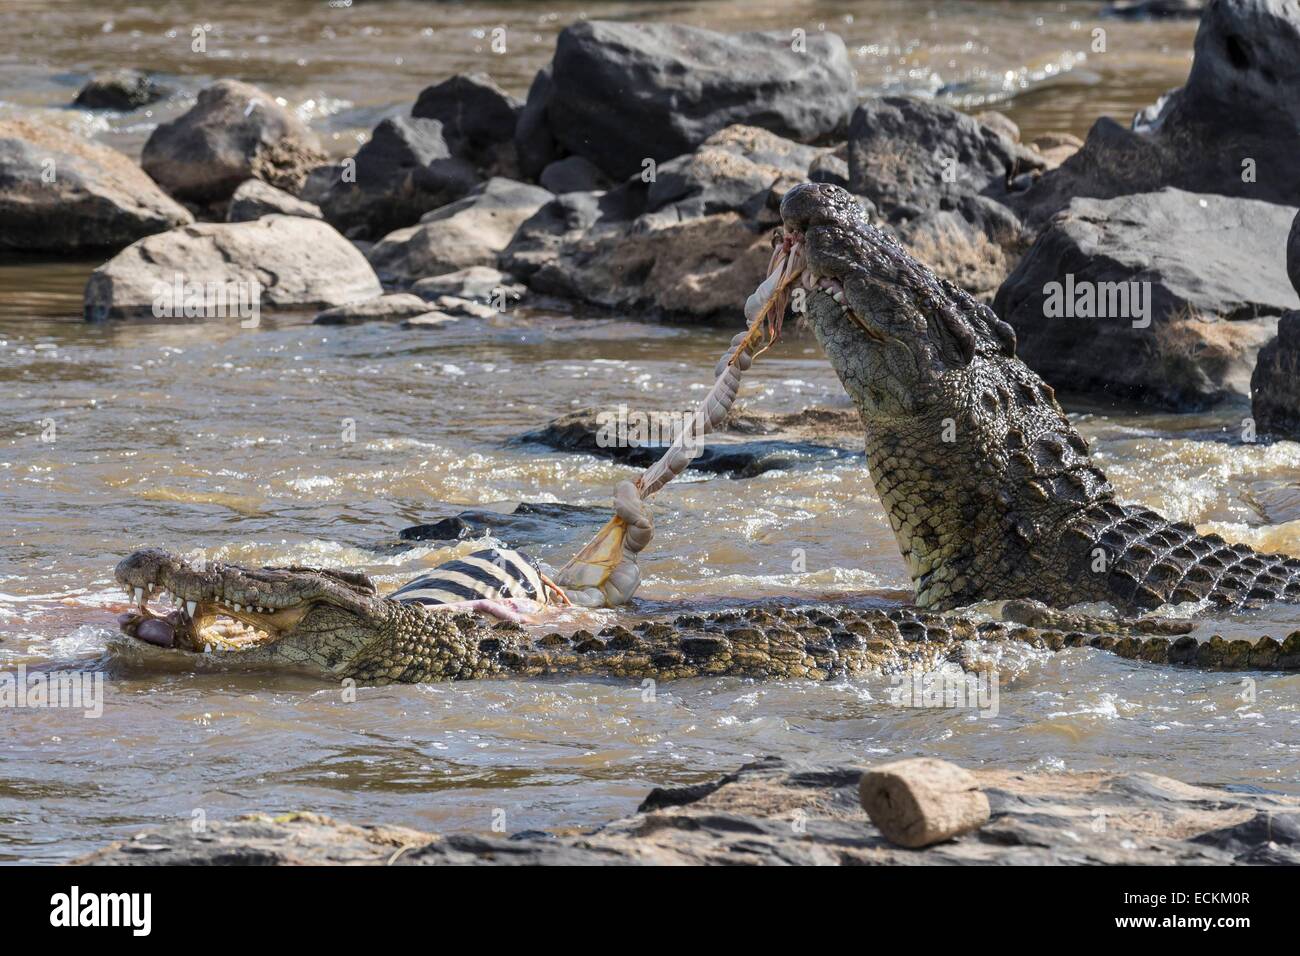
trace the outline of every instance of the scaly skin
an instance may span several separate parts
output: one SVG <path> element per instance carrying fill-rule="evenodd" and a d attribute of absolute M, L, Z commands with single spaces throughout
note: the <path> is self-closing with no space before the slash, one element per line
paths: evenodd
<path fill-rule="evenodd" d="M 1104 600 L 1123 613 L 1136 613 L 1166 604 L 1206 600 L 1220 608 L 1300 599 L 1300 559 L 1282 554 L 1264 555 L 1215 535 L 1199 536 L 1190 524 L 1171 522 L 1149 509 L 1119 504 L 1105 475 L 1090 459 L 1086 442 L 1069 423 L 1051 388 L 1015 356 L 1015 334 L 992 311 L 909 256 L 896 240 L 867 222 L 854 196 L 835 186 L 805 183 L 786 194 L 781 211 L 786 231 L 805 242 L 808 283 L 819 286 L 808 298 L 807 311 L 815 334 L 863 418 L 869 469 L 915 586 L 915 602 L 924 609 L 947 610 L 986 600 L 1027 597 L 1058 607 Z"/>
<path fill-rule="evenodd" d="M 209 624 L 218 614 L 242 621 L 265 634 L 256 646 L 222 655 L 233 662 L 302 671 L 327 679 L 377 684 L 556 675 L 665 680 L 728 675 L 760 678 L 825 680 L 837 676 L 899 673 L 916 669 L 931 670 L 948 660 L 974 671 L 989 665 L 982 653 L 1000 642 L 1018 642 L 1049 649 L 1089 645 L 1152 663 L 1183 664 L 1209 669 L 1300 669 L 1300 631 L 1284 640 L 1198 642 L 1187 634 L 1187 622 L 1148 620 L 1113 622 L 1069 618 L 1028 602 L 1010 603 L 1003 616 L 1016 623 L 986 622 L 906 608 L 891 610 L 757 608 L 641 622 L 632 629 L 616 625 L 596 635 L 583 631 L 532 638 L 516 624 L 490 624 L 473 615 L 433 610 L 380 597 L 365 576 L 306 569 L 248 569 L 222 564 L 200 571 L 164 551 L 144 549 L 119 562 L 115 576 L 128 590 L 142 589 L 144 603 L 160 588 L 195 606 L 194 620 L 174 615 L 177 653 L 201 653 L 215 638 Z M 125 628 L 129 634 L 152 615 L 142 610 Z"/>

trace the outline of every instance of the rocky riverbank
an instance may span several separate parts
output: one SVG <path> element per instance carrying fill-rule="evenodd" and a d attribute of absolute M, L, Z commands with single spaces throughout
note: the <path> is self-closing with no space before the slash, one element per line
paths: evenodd
<path fill-rule="evenodd" d="M 860 806 L 859 785 L 864 767 L 852 765 L 814 766 L 768 757 L 714 781 L 686 787 L 653 789 L 633 815 L 585 832 L 497 834 L 492 832 L 439 835 L 398 827 L 344 823 L 313 813 L 256 814 L 229 821 L 214 821 L 196 833 L 189 821 L 141 833 L 75 861 L 95 865 L 544 865 L 661 865 L 706 864 L 794 865 L 1053 864 L 1300 864 L 1300 797 L 1198 786 L 1146 773 L 1024 773 L 973 769 L 974 779 L 989 801 L 990 819 L 978 830 L 923 849 L 906 849 L 888 842 Z"/>
<path fill-rule="evenodd" d="M 406 113 L 382 119 L 353 157 L 327 162 L 316 134 L 268 91 L 232 78 L 204 88 L 191 110 L 153 130 L 138 166 L 104 146 L 53 141 L 39 128 L 16 121 L 0 125 L 0 219 L 10 246 L 59 255 L 126 248 L 97 271 L 86 290 L 86 318 L 194 318 L 195 309 L 159 309 L 149 290 L 180 275 L 193 288 L 265 285 L 265 309 L 323 308 L 322 323 L 388 321 L 431 333 L 455 321 L 521 322 L 529 307 L 621 313 L 679 321 L 732 321 L 761 274 L 784 191 L 807 179 L 838 183 L 857 193 L 877 221 L 944 277 L 988 301 L 1017 330 L 1023 357 L 1062 391 L 1189 411 L 1249 393 L 1258 354 L 1275 338 L 1279 316 L 1300 306 L 1282 253 L 1300 201 L 1300 114 L 1279 91 L 1300 86 L 1300 12 L 1279 0 L 1206 5 L 1187 82 L 1123 125 L 1103 116 L 1083 142 L 1061 133 L 1022 143 L 1016 125 L 995 111 L 969 116 L 934 102 L 898 96 L 859 96 L 843 41 L 835 34 L 722 33 L 675 24 L 581 22 L 560 31 L 553 58 L 520 101 L 483 74 L 455 75 L 425 89 Z M 94 79 L 77 98 L 83 107 L 144 108 L 157 89 L 148 75 L 128 72 Z M 1290 436 L 1294 398 L 1267 373 L 1254 375 L 1265 429 Z M 1117 6 L 1119 16 L 1196 13 L 1197 4 Z M 312 220 L 257 229 L 247 224 L 265 216 Z"/>

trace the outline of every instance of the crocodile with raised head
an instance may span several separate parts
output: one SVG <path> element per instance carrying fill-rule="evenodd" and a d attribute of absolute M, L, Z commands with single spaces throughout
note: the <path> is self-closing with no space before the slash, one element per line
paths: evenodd
<path fill-rule="evenodd" d="M 966 659 L 969 642 L 1013 639 L 1054 648 L 1085 643 L 1151 662 L 1229 669 L 1300 669 L 1300 631 L 1283 641 L 1196 641 L 1186 621 L 1109 620 L 1055 610 L 1100 601 L 1129 616 L 1169 603 L 1198 602 L 1221 609 L 1300 599 L 1300 558 L 1260 554 L 1139 507 L 1121 505 L 1046 384 L 1015 356 L 1015 334 L 989 309 L 909 256 L 894 238 L 869 223 L 853 195 L 827 184 L 806 184 L 789 191 L 782 204 L 782 287 L 793 278 L 806 289 L 805 310 L 818 340 L 862 416 L 869 468 L 914 583 L 917 610 L 769 609 L 680 617 L 567 638 L 557 633 L 533 640 L 513 622 L 490 627 L 480 618 L 380 596 L 364 575 L 302 568 L 254 570 L 230 565 L 199 570 L 160 550 L 139 551 L 119 563 L 115 575 L 140 605 L 122 624 L 128 634 L 156 619 L 145 608 L 155 589 L 170 592 L 188 608 L 166 619 L 174 647 L 199 653 L 217 640 L 216 619 L 236 619 L 247 634 L 240 657 L 374 683 L 564 673 L 662 679 L 715 674 L 820 678 Z M 1004 624 L 935 613 L 1005 599 Z"/>

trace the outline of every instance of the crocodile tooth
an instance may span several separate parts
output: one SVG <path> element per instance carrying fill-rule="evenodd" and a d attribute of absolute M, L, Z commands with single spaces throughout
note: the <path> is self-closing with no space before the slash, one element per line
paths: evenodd
<path fill-rule="evenodd" d="M 138 586 L 134 588 L 134 599 L 137 604 L 143 605 L 145 600 L 144 588 Z"/>
<path fill-rule="evenodd" d="M 243 606 L 239 604 L 234 604 L 233 609 L 238 613 L 242 613 L 244 610 Z"/>
<path fill-rule="evenodd" d="M 197 602 L 193 601 L 186 601 L 185 604 L 186 611 L 191 620 L 194 618 L 197 605 Z"/>

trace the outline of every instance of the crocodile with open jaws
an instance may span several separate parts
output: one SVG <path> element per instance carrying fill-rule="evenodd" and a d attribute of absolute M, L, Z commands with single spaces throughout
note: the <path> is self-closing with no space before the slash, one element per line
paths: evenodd
<path fill-rule="evenodd" d="M 1198 641 L 1189 635 L 1190 622 L 1133 617 L 1169 603 L 1197 602 L 1210 609 L 1239 609 L 1275 601 L 1300 602 L 1300 558 L 1264 554 L 1115 500 L 1112 488 L 1046 384 L 1015 356 L 1015 333 L 990 310 L 912 258 L 891 235 L 871 225 L 853 195 L 829 184 L 805 184 L 788 191 L 781 206 L 788 267 L 805 290 L 805 317 L 863 419 L 868 467 L 915 586 L 915 609 L 757 608 L 608 628 L 600 634 L 530 636 L 515 623 L 489 625 L 475 615 L 438 611 L 380 596 L 365 575 L 305 568 L 249 569 L 230 565 L 196 569 L 162 550 L 138 551 L 116 566 L 117 581 L 138 595 L 165 589 L 194 609 L 176 626 L 176 648 L 202 652 L 207 628 L 218 615 L 236 618 L 258 635 L 238 656 L 370 684 L 562 673 L 662 679 L 719 674 L 814 678 L 933 665 L 946 659 L 964 664 L 970 644 L 1012 639 L 1052 648 L 1086 643 L 1149 662 L 1227 669 L 1300 669 L 1300 631 L 1279 641 Z M 1006 599 L 1003 621 L 982 622 L 942 611 Z M 1108 604 L 1127 619 L 1092 618 L 1059 610 L 1094 601 Z"/>

